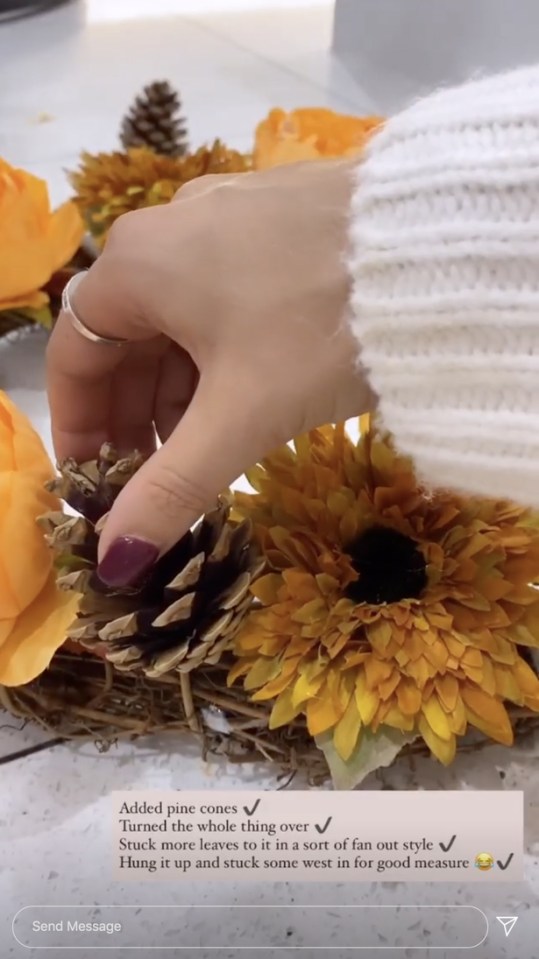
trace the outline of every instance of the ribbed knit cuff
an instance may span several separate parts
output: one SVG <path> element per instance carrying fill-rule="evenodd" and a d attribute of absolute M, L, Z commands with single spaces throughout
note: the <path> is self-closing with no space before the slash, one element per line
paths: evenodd
<path fill-rule="evenodd" d="M 372 142 L 356 173 L 351 222 L 352 328 L 360 346 L 362 362 L 380 399 L 380 414 L 402 452 L 413 456 L 419 474 L 430 487 L 448 487 L 539 506 L 539 71 L 535 67 L 433 94 L 389 121 Z"/>

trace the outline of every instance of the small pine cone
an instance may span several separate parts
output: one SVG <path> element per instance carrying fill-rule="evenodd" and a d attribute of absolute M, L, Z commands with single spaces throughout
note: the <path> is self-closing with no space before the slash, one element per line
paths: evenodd
<path fill-rule="evenodd" d="M 121 671 L 139 670 L 152 679 L 171 671 L 188 671 L 203 663 L 216 663 L 227 649 L 252 605 L 251 583 L 263 572 L 264 560 L 253 541 L 251 521 L 233 522 L 230 517 L 230 507 L 223 500 L 155 564 L 143 582 L 134 588 L 122 589 L 106 587 L 96 573 L 98 541 L 104 518 L 123 486 L 141 465 L 141 458 L 137 453 L 120 460 L 113 447 L 105 444 L 97 461 L 79 467 L 70 459 L 60 465 L 60 476 L 48 486 L 78 514 L 74 516 L 59 512 L 46 514 L 40 521 L 48 542 L 57 555 L 60 588 L 82 593 L 78 617 L 68 632 L 68 638 L 80 642 L 85 648 L 96 649 Z"/>
<path fill-rule="evenodd" d="M 121 144 L 125 150 L 137 147 L 148 147 L 157 154 L 178 157 L 185 155 L 188 151 L 187 130 L 185 119 L 180 115 L 180 100 L 177 93 L 167 81 L 153 83 L 145 87 L 141 95 L 137 97 L 122 122 L 120 134 Z"/>

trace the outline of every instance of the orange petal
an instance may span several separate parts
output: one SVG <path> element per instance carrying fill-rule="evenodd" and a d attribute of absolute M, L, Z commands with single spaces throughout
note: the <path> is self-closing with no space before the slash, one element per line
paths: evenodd
<path fill-rule="evenodd" d="M 49 227 L 48 240 L 50 247 L 50 258 L 51 274 L 69 262 L 77 251 L 81 243 L 84 233 L 84 224 L 75 202 L 67 201 L 52 214 Z"/>
<path fill-rule="evenodd" d="M 16 297 L 0 299 L 0 311 L 16 311 L 28 309 L 38 310 L 45 306 L 49 303 L 49 298 L 47 294 L 39 290 L 33 290 L 21 294 Z"/>
<path fill-rule="evenodd" d="M 14 627 L 16 620 L 13 618 L 7 618 L 3 617 L 5 618 L 0 619 L 0 648 L 8 638 L 12 631 Z M 1 590 L 1 584 L 0 586 L 0 592 Z"/>
<path fill-rule="evenodd" d="M 54 476 L 54 469 L 41 439 L 24 413 L 18 409 L 5 392 L 0 390 L 0 471 L 9 470 L 16 470 L 20 472 L 28 472 L 36 476 L 36 481 L 42 486 Z M 57 508 L 58 501 L 50 496 L 50 503 L 56 503 Z M 51 504 L 50 509 L 56 508 Z"/>
<path fill-rule="evenodd" d="M 411 683 L 401 680 L 397 690 L 397 700 L 399 708 L 404 715 L 409 716 L 414 716 L 420 711 L 422 703 L 422 698 L 421 691 Z"/>
<path fill-rule="evenodd" d="M 7 686 L 24 685 L 38 676 L 49 664 L 54 654 L 64 642 L 68 628 L 76 617 L 79 599 L 75 594 L 58 591 L 56 587 L 54 574 L 52 572 L 45 586 L 37 598 L 19 617 L 11 633 L 0 649 L 0 683 Z"/>
<path fill-rule="evenodd" d="M 0 606 L 2 617 L 8 619 L 17 617 L 41 592 L 49 575 L 52 564 L 52 555 L 36 522 L 37 517 L 56 505 L 55 499 L 43 489 L 37 477 L 30 473 L 9 471 L 0 474 L 0 547 Z"/>
<path fill-rule="evenodd" d="M 46 283 L 52 273 L 46 236 L 50 212 L 47 187 L 44 181 L 21 170 L 15 170 L 3 162 L 0 166 L 0 196 L 2 201 L 0 223 L 0 243 L 2 251 L 2 269 L 0 275 L 0 308 L 6 303 L 38 289 Z"/>
<path fill-rule="evenodd" d="M 366 681 L 368 688 L 373 689 L 379 686 L 382 681 L 389 679 L 393 672 L 392 665 L 384 661 L 378 659 L 372 655 L 365 663 L 364 668 Z"/>

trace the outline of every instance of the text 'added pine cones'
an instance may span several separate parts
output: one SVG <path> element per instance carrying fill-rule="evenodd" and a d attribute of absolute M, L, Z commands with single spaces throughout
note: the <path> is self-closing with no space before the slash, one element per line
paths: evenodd
<path fill-rule="evenodd" d="M 139 670 L 152 679 L 171 671 L 189 671 L 204 663 L 215 664 L 230 646 L 252 603 L 251 583 L 263 572 L 264 560 L 253 540 L 251 521 L 234 522 L 230 517 L 229 506 L 223 501 L 210 512 L 167 553 L 161 557 L 143 581 L 134 588 L 122 589 L 107 587 L 97 575 L 97 549 L 103 520 L 122 488 L 143 462 L 137 452 L 121 460 L 110 443 L 102 447 L 98 460 L 79 466 L 70 458 L 60 465 L 60 475 L 49 487 L 75 511 L 76 516 L 58 512 L 48 513 L 40 520 L 48 542 L 56 553 L 60 588 L 82 593 L 78 617 L 68 632 L 68 638 L 98 652 L 122 671 Z"/>

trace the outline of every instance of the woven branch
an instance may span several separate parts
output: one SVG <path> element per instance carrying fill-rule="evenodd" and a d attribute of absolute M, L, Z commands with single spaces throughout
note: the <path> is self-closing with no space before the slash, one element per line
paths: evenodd
<path fill-rule="evenodd" d="M 0 687 L 0 705 L 16 717 L 33 720 L 50 733 L 65 739 L 87 739 L 96 741 L 102 751 L 121 739 L 132 739 L 154 733 L 188 731 L 199 743 L 202 756 L 225 756 L 231 763 L 264 762 L 271 764 L 278 775 L 287 776 L 303 771 L 312 785 L 321 784 L 330 777 L 324 757 L 308 733 L 304 719 L 300 717 L 288 726 L 275 730 L 268 729 L 269 705 L 251 703 L 241 687 L 227 688 L 226 677 L 230 664 L 225 661 L 213 666 L 201 667 L 181 677 L 168 674 L 157 680 L 150 680 L 141 675 L 120 673 L 109 664 L 93 656 L 76 654 L 63 649 L 55 657 L 49 668 L 31 684 L 15 688 Z M 518 707 L 510 710 L 515 730 L 515 740 L 518 744 L 539 727 L 539 715 Z M 492 742 L 478 735 L 459 742 L 459 752 L 477 750 Z M 428 756 L 429 752 L 422 740 L 418 740 L 400 753 L 405 756 Z"/>

